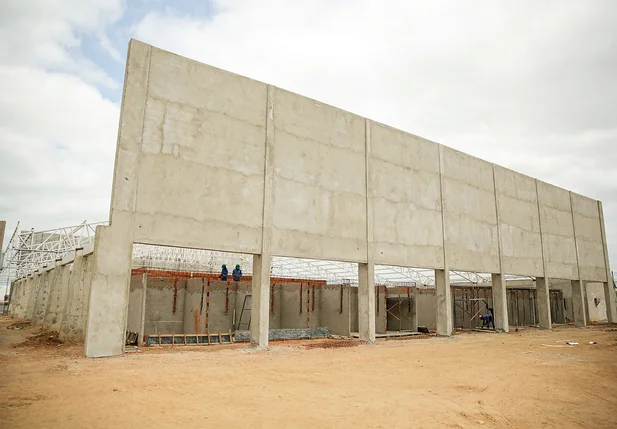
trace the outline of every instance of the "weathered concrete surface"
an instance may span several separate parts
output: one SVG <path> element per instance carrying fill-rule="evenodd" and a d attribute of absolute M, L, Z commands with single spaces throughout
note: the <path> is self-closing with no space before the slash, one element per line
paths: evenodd
<path fill-rule="evenodd" d="M 458 151 L 442 146 L 443 168 L 443 192 L 445 223 L 445 244 L 447 248 L 447 265 L 450 270 L 456 269 L 480 272 L 494 273 L 499 272 L 499 253 L 497 231 L 497 221 L 495 207 L 495 195 L 492 164 Z"/>
<path fill-rule="evenodd" d="M 583 289 L 585 286 L 584 282 L 578 280 L 574 281 L 575 280 L 571 281 L 572 297 L 572 305 L 574 321 L 577 327 L 585 327 L 587 323 L 585 311 L 584 295 Z"/>
<path fill-rule="evenodd" d="M 505 332 L 509 332 L 508 312 L 507 299 L 506 282 L 504 276 L 499 274 L 492 274 L 492 297 L 494 313 L 494 326 L 497 331 Z"/>
<path fill-rule="evenodd" d="M 536 297 L 538 317 L 538 323 L 541 329 L 551 329 L 552 327 L 551 319 L 550 302 L 549 285 L 550 279 L 543 277 L 536 277 Z"/>
<path fill-rule="evenodd" d="M 359 261 L 366 261 L 366 192 L 365 169 L 365 119 L 355 115 L 296 94 L 276 88 L 274 92 L 274 195 L 272 229 L 272 255 Z"/>
<path fill-rule="evenodd" d="M 546 268 L 545 277 L 575 280 L 579 279 L 570 199 L 569 192 L 565 190 L 537 180 L 537 187 L 544 255 L 546 262 Z"/>
<path fill-rule="evenodd" d="M 579 274 L 581 279 L 585 281 L 597 281 L 602 282 L 607 280 L 607 272 L 605 264 L 604 251 L 601 223 L 598 205 L 597 201 L 574 193 L 570 193 L 577 253 L 580 273 Z"/>
<path fill-rule="evenodd" d="M 130 282 L 129 301 L 127 319 L 127 330 L 130 331 L 139 332 L 142 337 L 144 333 L 140 331 L 142 316 L 143 316 L 142 311 L 143 292 L 144 292 L 142 275 L 132 275 Z"/>
<path fill-rule="evenodd" d="M 452 303 L 452 298 L 450 286 L 450 279 L 449 272 L 442 270 L 435 270 L 436 309 L 436 330 L 438 335 L 445 336 L 451 335 L 453 328 Z"/>
<path fill-rule="evenodd" d="M 574 204 L 579 218 L 573 221 L 569 192 L 536 181 L 537 216 L 533 212 L 533 188 L 529 179 L 502 169 L 494 175 L 494 165 L 465 154 L 377 124 L 353 114 L 289 92 L 168 53 L 136 41 L 130 41 L 112 194 L 110 225 L 97 233 L 86 349 L 88 356 L 108 356 L 121 353 L 129 296 L 130 256 L 133 242 L 193 247 L 254 254 L 258 260 L 254 267 L 252 343 L 266 346 L 270 312 L 269 262 L 272 255 L 348 261 L 355 263 L 429 267 L 446 272 L 451 269 L 507 274 L 520 274 L 581 280 L 576 255 L 576 243 L 581 253 L 582 275 L 599 279 L 597 229 L 588 229 L 589 201 Z M 438 289 L 438 330 L 443 333 L 452 327 L 445 282 Z M 361 326 L 368 339 L 375 323 L 374 305 L 366 305 L 374 294 L 360 295 Z M 241 198 L 243 207 L 228 203 L 229 198 Z M 574 238 L 573 224 L 582 231 L 580 240 Z M 541 254 L 538 258 L 538 234 L 541 230 Z M 607 285 L 607 298 L 615 295 Z"/>
<path fill-rule="evenodd" d="M 369 197 L 372 201 L 373 221 L 373 250 L 375 263 L 417 267 L 443 268 L 443 237 L 441 219 L 441 203 L 439 165 L 439 146 L 432 142 L 373 121 L 370 125 L 370 138 L 371 150 L 369 158 Z"/>
<path fill-rule="evenodd" d="M 170 280 L 163 278 L 149 278 L 146 296 L 145 326 L 144 331 L 145 334 L 163 334 L 184 333 L 184 310 L 186 283 L 186 279 L 180 279 Z"/>
<path fill-rule="evenodd" d="M 142 144 L 126 153 L 125 160 L 139 158 L 139 174 L 132 186 L 139 184 L 135 194 L 135 241 L 154 244 L 175 245 L 252 253 L 261 253 L 266 112 L 266 84 L 217 69 L 132 40 L 130 50 L 149 56 L 149 66 L 138 63 L 128 73 L 135 69 L 134 76 L 147 81 L 147 91 L 143 88 L 143 96 L 130 105 L 132 110 L 139 102 L 139 111 L 145 110 Z M 242 202 L 241 207 L 229 201 L 239 198 Z M 191 188 L 190 192 L 178 191 Z"/>
<path fill-rule="evenodd" d="M 288 329 L 284 328 L 278 329 L 270 329 L 268 332 L 268 336 L 269 340 L 303 339 L 320 338 L 326 338 L 330 336 L 330 329 L 317 327 L 315 328 L 300 328 Z M 250 331 L 236 331 L 234 341 L 239 342 L 245 342 L 250 340 Z"/>
<path fill-rule="evenodd" d="M 608 322 L 606 301 L 604 293 L 604 287 L 603 283 L 586 283 L 586 294 L 585 294 L 588 322 Z"/>
<path fill-rule="evenodd" d="M 61 261 L 58 262 L 54 271 L 56 274 L 53 280 L 52 289 L 53 292 L 50 296 L 43 325 L 43 329 L 60 332 L 61 325 L 66 303 L 69 283 L 71 275 L 71 264 L 73 257 L 71 256 L 69 261 L 65 263 Z"/>
<path fill-rule="evenodd" d="M 598 201 L 598 206 L 604 251 L 605 266 L 607 279 L 604 283 L 605 298 L 607 307 L 607 315 L 609 323 L 617 323 L 617 296 L 610 266 L 608 248 L 606 238 L 606 233 L 603 210 L 602 202 Z"/>
<path fill-rule="evenodd" d="M 131 42 L 129 46 L 118 137 L 112 192 L 110 219 L 110 226 L 97 226 L 94 245 L 93 266 L 85 344 L 85 354 L 89 357 L 98 357 L 120 355 L 124 350 L 125 333 L 129 294 L 132 248 L 135 237 L 134 230 L 146 230 L 150 229 L 135 218 L 142 146 L 145 129 L 144 125 L 151 58 L 151 48 L 144 44 Z M 160 224 L 158 230 L 168 230 Z M 203 231 L 203 228 L 194 228 L 195 231 Z M 147 183 L 142 183 L 142 187 L 147 187 Z M 193 204 L 196 194 L 192 194 Z M 182 193 L 178 190 L 173 194 Z"/>
<path fill-rule="evenodd" d="M 253 255 L 253 269 L 251 289 L 251 324 L 250 328 L 251 334 L 251 343 L 257 347 L 264 348 L 268 346 L 269 315 L 270 281 L 271 258 L 269 252 L 265 255 Z"/>
<path fill-rule="evenodd" d="M 374 263 L 358 264 L 358 279 L 359 283 L 358 290 L 358 320 L 359 336 L 360 340 L 370 343 L 375 343 L 375 314 L 376 310 L 375 305 Z"/>
<path fill-rule="evenodd" d="M 509 274 L 536 276 L 542 276 L 543 272 L 542 255 L 539 216 L 537 208 L 537 197 L 535 180 L 529 177 L 505 168 L 495 165 L 495 182 L 499 212 L 502 258 L 502 265 L 501 272 Z"/>
<path fill-rule="evenodd" d="M 319 303 L 321 310 L 321 325 L 330 328 L 332 334 L 345 336 L 349 336 L 351 331 L 350 322 L 350 305 L 351 299 L 350 297 L 351 287 L 342 285 L 328 285 L 320 288 L 320 298 Z M 354 318 L 357 320 L 357 311 Z"/>
<path fill-rule="evenodd" d="M 68 287 L 68 297 L 65 306 L 65 311 L 60 331 L 60 339 L 69 339 L 78 342 L 84 342 L 87 317 L 90 286 L 91 277 L 92 259 L 91 255 L 85 256 L 82 250 L 77 250 L 73 264 L 72 272 Z"/>

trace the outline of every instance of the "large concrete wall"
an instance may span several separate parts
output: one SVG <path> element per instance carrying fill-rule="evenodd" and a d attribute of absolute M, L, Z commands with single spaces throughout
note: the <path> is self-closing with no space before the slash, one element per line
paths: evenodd
<path fill-rule="evenodd" d="M 272 255 L 348 261 L 363 264 L 363 272 L 373 272 L 374 264 L 461 270 L 600 281 L 602 263 L 599 255 L 607 255 L 605 239 L 598 241 L 594 202 L 571 197 L 569 192 L 544 183 L 530 179 L 455 150 L 376 123 L 340 109 L 137 42 L 130 41 L 115 164 L 109 227 L 97 227 L 86 353 L 90 357 L 121 354 L 127 314 L 132 242 L 201 248 L 255 254 L 255 343 L 266 343 L 269 260 Z M 372 313 L 372 280 L 361 282 L 363 332 L 371 337 Z M 535 200 L 539 215 L 532 213 Z"/>
<path fill-rule="evenodd" d="M 494 184 L 492 165 L 487 162 L 444 146 L 442 151 L 443 175 L 443 193 L 445 229 L 445 244 L 447 248 L 448 265 L 449 269 L 496 273 L 500 271 Z"/>
<path fill-rule="evenodd" d="M 424 139 L 378 123 L 371 123 L 370 128 L 369 179 L 369 195 L 373 216 L 373 251 L 375 264 L 436 268 L 443 268 L 444 263 L 439 155 L 439 146 Z"/>
<path fill-rule="evenodd" d="M 571 193 L 571 197 L 574 225 L 574 232 L 576 239 L 576 248 L 581 278 L 586 280 L 603 282 L 607 281 L 607 271 L 605 261 L 604 248 L 600 215 L 597 201 L 591 199 L 586 197 Z"/>
<path fill-rule="evenodd" d="M 135 207 L 121 207 L 134 213 L 134 241 L 145 243 L 187 246 L 258 253 L 261 247 L 261 223 L 263 207 L 266 99 L 266 84 L 209 67 L 164 51 L 140 45 L 138 49 L 148 56 L 147 91 L 145 95 L 143 134 L 140 145 L 130 148 L 126 155 L 137 159 L 139 163 L 138 175 L 132 185 L 140 184 L 134 190 Z"/>
<path fill-rule="evenodd" d="M 542 245 L 535 179 L 529 177 L 499 166 L 494 165 L 494 169 L 497 205 L 500 224 L 500 229 L 502 256 L 502 271 L 509 274 L 533 276 L 542 276 L 544 273 L 542 255 Z"/>
<path fill-rule="evenodd" d="M 365 262 L 367 257 L 366 225 L 365 123 L 364 118 L 275 87 L 270 101 L 274 104 L 274 141 L 272 223 L 272 254 L 288 256 Z M 258 101 L 264 106 L 265 97 Z"/>
<path fill-rule="evenodd" d="M 78 249 L 71 255 L 49 266 L 17 280 L 13 284 L 13 291 L 11 304 L 9 310 L 13 316 L 30 320 L 34 326 L 41 326 L 43 330 L 59 332 L 60 339 L 79 342 L 84 340 L 86 326 L 92 269 L 92 250 Z"/>
<path fill-rule="evenodd" d="M 569 192 L 541 181 L 537 181 L 537 189 L 542 235 L 544 256 L 546 260 L 545 276 L 551 278 L 578 279 L 578 272 L 570 196 Z"/>

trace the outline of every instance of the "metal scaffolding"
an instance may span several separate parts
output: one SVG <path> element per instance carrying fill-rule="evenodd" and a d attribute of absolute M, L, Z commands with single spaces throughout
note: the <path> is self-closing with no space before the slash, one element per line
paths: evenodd
<path fill-rule="evenodd" d="M 53 263 L 76 250 L 93 242 L 95 235 L 96 226 L 105 224 L 104 222 L 90 223 L 84 220 L 81 224 L 36 232 L 34 229 L 20 231 L 19 221 L 7 245 L 0 270 L 0 284 L 7 292 L 11 281 L 29 274 L 37 269 Z"/>

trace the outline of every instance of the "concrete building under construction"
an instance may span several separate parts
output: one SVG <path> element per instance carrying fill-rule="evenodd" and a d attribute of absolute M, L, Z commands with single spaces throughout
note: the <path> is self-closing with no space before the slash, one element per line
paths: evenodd
<path fill-rule="evenodd" d="M 616 298 L 610 273 L 602 203 L 427 140 L 282 89 L 202 64 L 133 40 L 129 47 L 116 154 L 109 224 L 97 226 L 93 242 L 35 271 L 21 274 L 12 287 L 10 312 L 85 343 L 85 354 L 91 358 L 123 354 L 128 330 L 150 338 L 210 342 L 215 332 L 219 342 L 245 327 L 254 346 L 267 347 L 271 330 L 328 328 L 331 333 L 374 342 L 377 335 L 392 331 L 415 331 L 422 325 L 445 337 L 458 328 L 478 328 L 478 314 L 492 309 L 496 330 L 508 332 L 510 325 L 535 325 L 549 330 L 553 323 L 573 323 L 583 327 L 592 319 L 617 321 Z M 135 264 L 135 245 L 165 246 L 242 254 L 251 259 L 251 275 L 238 282 L 218 280 L 216 275 L 199 269 L 190 270 Z M 337 280 L 301 275 L 275 277 L 272 261 L 277 258 L 326 261 L 354 268 Z M 396 267 L 397 273 L 414 268 L 431 280 L 379 284 L 379 267 Z M 484 273 L 457 283 L 451 284 L 452 272 Z"/>

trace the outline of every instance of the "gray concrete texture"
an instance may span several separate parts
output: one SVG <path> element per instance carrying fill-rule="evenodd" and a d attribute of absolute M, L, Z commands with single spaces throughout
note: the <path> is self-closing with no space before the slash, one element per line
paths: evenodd
<path fill-rule="evenodd" d="M 452 332 L 449 282 L 448 269 L 604 282 L 610 320 L 617 319 L 616 298 L 608 277 L 609 270 L 602 211 L 600 203 L 449 148 L 273 86 L 230 73 L 132 40 L 129 47 L 115 164 L 109 226 L 97 227 L 87 328 L 86 355 L 91 357 L 121 355 L 127 318 L 132 242 L 199 248 L 254 254 L 253 344 L 267 346 L 269 265 L 271 255 L 359 262 L 361 272 L 372 273 L 376 264 L 438 269 L 438 333 L 448 335 Z M 375 320 L 371 275 L 360 280 L 360 337 L 373 341 Z M 541 306 L 543 327 L 550 328 L 548 300 Z M 231 196 L 241 203 L 228 204 Z"/>
<path fill-rule="evenodd" d="M 84 255 L 81 249 L 70 256 L 13 283 L 13 291 L 11 304 L 9 310 L 13 316 L 31 320 L 33 325 L 41 326 L 45 330 L 59 332 L 60 339 L 78 342 L 84 341 L 88 311 L 88 301 L 90 289 L 92 269 L 92 254 Z"/>
<path fill-rule="evenodd" d="M 140 336 L 155 334 L 201 334 L 233 331 L 237 330 L 246 296 L 251 294 L 250 282 L 225 282 L 203 278 L 179 279 L 146 277 L 146 293 L 145 316 L 142 316 L 142 304 L 144 279 L 142 275 L 132 275 L 130 288 L 127 330 L 139 332 Z M 357 332 L 358 320 L 358 288 L 347 285 L 316 285 L 307 281 L 279 284 L 274 281 L 271 285 L 271 300 L 268 305 L 269 315 L 269 329 L 289 329 L 328 328 L 333 334 L 347 336 L 352 332 Z M 385 317 L 376 319 L 376 332 L 385 333 Z M 380 314 L 385 316 L 385 301 L 381 298 L 381 302 Z M 243 322 L 248 321 L 250 310 L 244 313 Z M 378 288 L 375 293 L 384 295 L 383 288 Z M 249 299 L 246 305 L 248 310 L 252 304 Z M 247 326 L 243 325 L 239 328 L 246 330 Z M 176 305 L 174 313 L 174 293 Z M 142 332 L 140 326 L 144 327 Z"/>

